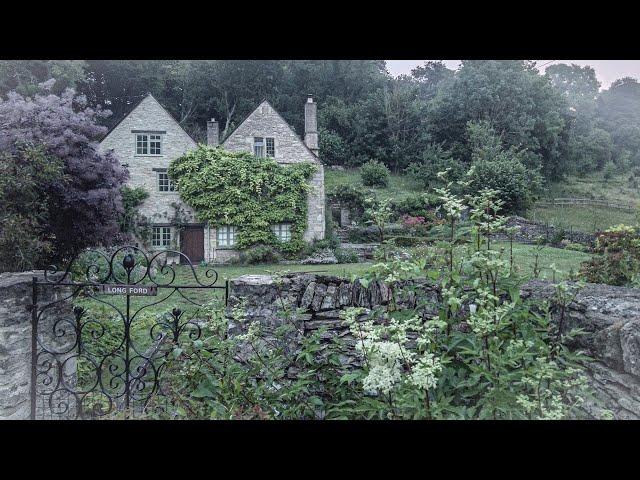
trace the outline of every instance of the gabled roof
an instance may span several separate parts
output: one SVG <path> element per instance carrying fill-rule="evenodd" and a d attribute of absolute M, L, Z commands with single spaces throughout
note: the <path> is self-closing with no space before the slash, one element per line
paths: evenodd
<path fill-rule="evenodd" d="M 134 111 L 139 107 L 141 103 L 149 97 L 157 103 L 177 125 L 193 142 L 197 144 L 197 143 L 179 123 L 173 116 L 151 93 L 147 93 L 146 95 L 133 104 L 133 105 L 127 114 L 122 117 L 114 126 L 110 128 L 106 134 L 100 139 L 100 143 L 106 138 Z"/>
<path fill-rule="evenodd" d="M 291 131 L 296 138 L 313 157 L 319 160 L 318 155 L 313 152 L 300 137 L 287 121 L 281 116 L 277 110 L 273 107 L 269 101 L 265 98 L 259 103 L 257 107 L 246 116 L 226 137 L 222 143 L 223 144 L 250 118 L 262 105 L 266 103 L 281 120 Z"/>

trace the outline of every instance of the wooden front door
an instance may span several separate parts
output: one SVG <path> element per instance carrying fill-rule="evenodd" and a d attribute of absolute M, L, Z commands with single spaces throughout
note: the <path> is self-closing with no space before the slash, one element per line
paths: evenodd
<path fill-rule="evenodd" d="M 181 252 L 189 258 L 194 265 L 204 260 L 204 227 L 185 227 L 181 232 L 180 238 Z M 185 259 L 181 256 L 181 263 L 187 263 Z"/>

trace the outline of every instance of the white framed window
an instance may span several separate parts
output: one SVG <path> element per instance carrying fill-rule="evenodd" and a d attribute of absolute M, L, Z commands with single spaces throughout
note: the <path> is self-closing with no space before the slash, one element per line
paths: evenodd
<path fill-rule="evenodd" d="M 136 133 L 136 155 L 162 155 L 162 137 L 160 134 L 142 133 Z"/>
<path fill-rule="evenodd" d="M 148 146 L 149 136 L 146 134 L 137 134 L 136 137 L 136 154 L 139 155 L 147 155 L 148 153 Z"/>
<path fill-rule="evenodd" d="M 275 139 L 270 137 L 265 138 L 266 146 L 266 156 L 269 157 L 275 157 Z"/>
<path fill-rule="evenodd" d="M 220 226 L 216 230 L 217 247 L 231 247 L 235 245 L 236 241 L 236 226 Z"/>
<path fill-rule="evenodd" d="M 262 137 L 254 137 L 254 156 L 259 157 L 264 157 L 264 138 Z"/>
<path fill-rule="evenodd" d="M 175 187 L 167 172 L 165 171 L 157 171 L 158 187 L 159 192 L 171 192 L 175 191 Z"/>
<path fill-rule="evenodd" d="M 153 227 L 152 234 L 152 247 L 169 247 L 171 243 L 171 227 Z"/>
<path fill-rule="evenodd" d="M 275 157 L 275 139 L 272 137 L 254 137 L 254 156 L 259 157 Z"/>
<path fill-rule="evenodd" d="M 291 224 L 287 223 L 278 224 L 272 225 L 272 230 L 275 235 L 279 241 L 283 242 L 287 242 L 291 240 Z"/>
<path fill-rule="evenodd" d="M 152 134 L 150 135 L 149 136 L 149 153 L 152 155 L 161 155 L 161 135 L 157 134 Z"/>

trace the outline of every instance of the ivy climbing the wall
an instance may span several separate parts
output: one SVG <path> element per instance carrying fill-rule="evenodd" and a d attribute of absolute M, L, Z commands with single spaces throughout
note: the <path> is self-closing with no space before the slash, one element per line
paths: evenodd
<path fill-rule="evenodd" d="M 236 153 L 199 144 L 197 149 L 188 152 L 171 163 L 168 173 L 174 182 L 182 200 L 194 209 L 199 220 L 208 222 L 212 227 L 227 225 L 236 227 L 236 248 L 243 249 L 257 244 L 271 245 L 286 253 L 298 252 L 304 245 L 303 235 L 307 225 L 307 193 L 309 189 L 309 181 L 317 166 L 306 162 L 284 166 L 278 164 L 274 159 L 256 157 L 246 153 Z M 270 227 L 279 223 L 291 223 L 291 241 L 279 242 Z"/>

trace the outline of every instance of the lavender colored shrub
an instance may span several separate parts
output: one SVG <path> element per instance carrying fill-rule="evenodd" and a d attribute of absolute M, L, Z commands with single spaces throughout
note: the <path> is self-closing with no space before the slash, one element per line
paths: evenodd
<path fill-rule="evenodd" d="M 10 91 L 5 98 L 0 98 L 0 155 L 3 160 L 3 174 L 8 176 L 0 186 L 0 240 L 15 236 L 15 232 L 5 231 L 13 225 L 32 225 L 24 230 L 33 237 L 32 246 L 44 241 L 49 248 L 29 257 L 19 268 L 36 268 L 50 262 L 63 262 L 86 247 L 114 245 L 124 239 L 117 221 L 123 210 L 120 189 L 129 174 L 112 152 L 102 153 L 98 151 L 98 141 L 106 132 L 106 128 L 98 124 L 99 119 L 110 115 L 110 111 L 88 107 L 85 97 L 68 88 L 59 96 L 50 92 L 55 81 L 50 80 L 40 85 L 40 92 L 28 97 Z M 61 175 L 41 178 L 34 174 L 39 170 L 28 162 L 35 161 L 42 162 L 44 157 L 61 164 Z M 29 212 L 21 197 L 39 205 L 36 218 L 25 219 Z M 4 252 L 0 252 L 0 270 L 16 269 L 16 265 L 3 265 Z M 17 161 L 24 162 L 20 168 L 16 168 Z M 5 248 L 9 248 L 9 242 L 5 242 Z M 32 172 L 31 177 L 23 172 Z M 34 191 L 39 196 L 33 199 Z"/>

